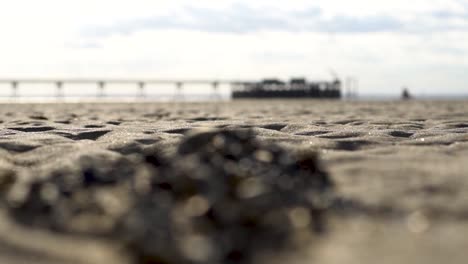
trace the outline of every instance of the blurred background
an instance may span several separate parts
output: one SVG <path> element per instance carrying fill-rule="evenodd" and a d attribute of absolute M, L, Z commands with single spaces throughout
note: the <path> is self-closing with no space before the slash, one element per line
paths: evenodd
<path fill-rule="evenodd" d="M 468 0 L 384 0 L 380 1 L 362 0 L 347 1 L 341 0 L 295 0 L 283 1 L 261 0 L 199 0 L 195 1 L 133 0 L 40 0 L 1 1 L 0 8 L 0 79 L 43 78 L 105 78 L 220 79 L 259 80 L 263 78 L 278 78 L 305 77 L 311 80 L 331 80 L 334 72 L 342 81 L 349 77 L 357 79 L 361 98 L 382 97 L 398 97 L 405 86 L 417 97 L 459 97 L 468 95 L 468 6 Z M 24 97 L 46 97 L 55 95 L 54 85 L 24 84 L 18 91 Z M 64 91 L 69 96 L 95 96 L 97 87 L 91 85 L 68 85 Z M 114 85 L 107 88 L 108 93 L 124 98 L 134 96 L 136 89 L 133 85 Z M 176 89 L 168 84 L 146 89 L 150 97 L 166 94 L 169 99 Z M 188 96 L 202 96 L 211 94 L 211 86 L 193 85 L 184 89 Z M 1 84 L 0 97 L 10 97 L 9 84 Z M 229 94 L 229 86 L 220 86 L 219 91 L 226 99 Z"/>

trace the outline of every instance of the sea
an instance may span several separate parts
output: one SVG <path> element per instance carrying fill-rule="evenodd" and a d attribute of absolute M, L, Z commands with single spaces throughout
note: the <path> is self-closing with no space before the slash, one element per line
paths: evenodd
<path fill-rule="evenodd" d="M 56 86 L 52 84 L 20 84 L 14 91 L 10 84 L 0 84 L 0 103 L 27 103 L 80 102 L 149 102 L 153 101 L 170 102 L 175 101 L 179 102 L 220 101 L 227 101 L 231 100 L 231 87 L 227 84 L 220 84 L 215 91 L 212 86 L 200 84 L 186 84 L 179 91 L 174 85 L 162 84 L 146 85 L 142 92 L 136 85 L 128 84 L 107 84 L 103 91 L 99 90 L 97 84 L 67 84 L 63 86 L 61 92 L 58 91 Z M 394 93 L 380 94 L 365 93 L 355 94 L 351 97 L 344 95 L 343 100 L 368 101 L 379 101 L 400 100 L 399 90 Z M 468 100 L 468 93 L 464 94 L 414 94 L 413 98 L 423 100 Z"/>

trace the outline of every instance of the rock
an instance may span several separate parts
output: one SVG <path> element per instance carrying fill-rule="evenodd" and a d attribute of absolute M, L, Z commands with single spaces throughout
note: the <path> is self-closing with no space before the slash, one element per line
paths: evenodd
<path fill-rule="evenodd" d="M 189 135 L 178 145 L 176 153 L 168 157 L 155 153 L 141 153 L 136 156 L 117 157 L 107 153 L 93 153 L 83 156 L 78 156 L 71 167 L 58 168 L 28 181 L 14 182 L 9 195 L 16 198 L 7 203 L 12 217 L 22 224 L 54 230 L 60 232 L 111 237 L 126 244 L 136 263 L 251 263 L 257 254 L 287 248 L 296 233 L 323 231 L 323 218 L 332 184 L 326 172 L 321 169 L 315 154 L 292 155 L 279 146 L 258 141 L 250 130 L 215 130 Z"/>
<path fill-rule="evenodd" d="M 94 235 L 106 235 L 112 232 L 115 225 L 122 215 L 129 210 L 132 196 L 129 182 L 137 173 L 137 168 L 130 160 L 123 158 L 114 159 L 110 156 L 94 153 L 89 155 L 79 156 L 73 162 L 73 167 L 64 166 L 47 172 L 43 175 L 39 173 L 36 177 L 28 177 L 29 180 L 18 181 L 10 190 L 8 196 L 8 204 L 10 208 L 10 213 L 18 223 L 44 228 L 60 232 Z"/>
<path fill-rule="evenodd" d="M 284 248 L 296 232 L 319 231 L 323 229 L 324 198 L 320 203 L 318 197 L 325 197 L 332 186 L 327 174 L 321 170 L 315 155 L 296 158 L 278 146 L 259 142 L 248 129 L 238 131 L 215 131 L 200 133 L 189 136 L 179 145 L 177 153 L 170 163 L 164 162 L 162 158 L 154 156 L 145 159 L 154 165 L 156 171 L 150 180 L 151 190 L 139 196 L 135 209 L 131 213 L 125 225 L 134 249 L 138 252 L 140 260 L 158 263 L 249 263 L 256 253 Z"/>

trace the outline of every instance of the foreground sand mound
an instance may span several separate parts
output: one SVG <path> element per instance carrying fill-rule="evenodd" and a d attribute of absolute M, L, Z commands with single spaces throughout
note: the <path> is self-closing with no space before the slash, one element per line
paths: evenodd
<path fill-rule="evenodd" d="M 294 156 L 277 145 L 264 143 L 256 139 L 251 130 L 212 130 L 189 135 L 178 145 L 176 153 L 169 156 L 163 156 L 155 152 L 135 153 L 129 156 L 114 155 L 105 151 L 77 156 L 73 162 L 74 166 L 61 166 L 41 177 L 31 177 L 20 181 L 5 177 L 4 184 L 8 189 L 4 198 L 11 216 L 18 222 L 26 225 L 54 230 L 59 232 L 92 236 L 102 236 L 121 241 L 139 263 L 249 263 L 257 254 L 291 246 L 292 239 L 296 233 L 318 232 L 324 229 L 323 213 L 329 203 L 328 197 L 332 184 L 328 176 L 320 167 L 314 154 L 304 154 L 300 157 Z"/>

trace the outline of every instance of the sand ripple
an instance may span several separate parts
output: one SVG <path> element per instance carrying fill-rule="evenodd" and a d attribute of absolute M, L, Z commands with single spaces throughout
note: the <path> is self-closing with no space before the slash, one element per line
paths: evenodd
<path fill-rule="evenodd" d="M 310 258 L 317 257 L 319 263 L 340 263 L 339 259 L 325 254 L 334 245 L 339 255 L 354 257 L 366 247 L 374 247 L 378 253 L 389 239 L 380 232 L 375 241 L 370 239 L 378 230 L 382 231 L 386 226 L 396 234 L 395 241 L 412 241 L 414 232 L 429 232 L 428 238 L 412 248 L 411 263 L 438 263 L 421 257 L 434 248 L 435 235 L 442 236 L 451 249 L 441 246 L 437 251 L 439 255 L 453 255 L 453 263 L 461 263 L 453 253 L 454 249 L 464 250 L 468 245 L 468 241 L 457 236 L 453 230 L 468 230 L 468 179 L 468 103 L 464 101 L 446 102 L 348 102 L 306 101 L 236 102 L 204 104 L 200 103 L 174 104 L 167 103 L 129 104 L 0 105 L 0 175 L 6 180 L 11 175 L 24 180 L 41 175 L 47 175 L 56 170 L 73 171 L 85 165 L 79 157 L 87 157 L 103 163 L 115 162 L 138 153 L 158 153 L 171 155 L 187 134 L 212 128 L 234 129 L 249 128 L 262 141 L 276 143 L 294 153 L 317 151 L 336 184 L 336 203 L 333 211 L 338 216 L 336 232 L 332 230 L 328 241 L 307 251 Z M 24 256 L 36 254 L 49 256 L 47 263 L 61 263 L 67 255 L 45 248 L 8 238 L 7 242 L 0 242 L 0 256 L 8 256 L 6 263 L 26 263 L 22 260 L 3 253 L 5 248 L 29 250 Z M 31 242 L 43 237 L 70 245 L 70 238 L 51 234 L 34 234 Z M 116 252 L 104 241 L 92 240 L 110 258 Z M 346 234 L 352 234 L 357 240 L 354 246 L 345 246 L 349 242 Z M 375 263 L 376 257 L 370 253 L 361 263 Z M 0 231 L 17 228 L 12 222 L 8 228 L 0 225 Z M 401 262 L 401 255 L 395 254 L 393 263 Z M 75 256 L 80 264 L 87 262 Z M 352 225 L 348 231 L 343 226 Z M 364 226 L 367 233 L 359 231 Z M 290 263 L 302 263 L 300 259 Z M 432 234 L 429 226 L 436 230 Z"/>

